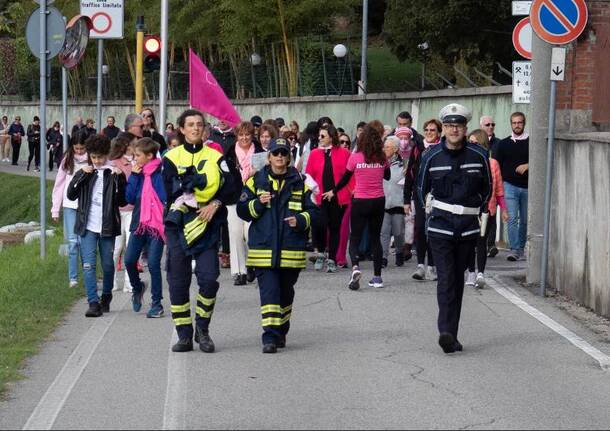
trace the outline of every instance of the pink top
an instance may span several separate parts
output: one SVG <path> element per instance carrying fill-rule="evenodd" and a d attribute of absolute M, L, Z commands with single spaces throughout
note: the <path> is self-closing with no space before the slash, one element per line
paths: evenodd
<path fill-rule="evenodd" d="M 366 163 L 364 155 L 361 151 L 352 154 L 347 164 L 347 170 L 354 172 L 356 184 L 354 194 L 354 198 L 359 199 L 372 199 L 385 197 L 383 185 L 384 175 L 385 169 L 389 166 L 387 162 L 383 163 Z"/>
<path fill-rule="evenodd" d="M 132 166 L 132 161 L 124 156 L 120 158 L 110 161 L 110 165 L 114 166 L 118 168 L 122 171 L 128 181 L 131 174 L 133 165 Z M 127 205 L 123 207 L 120 207 L 120 211 L 133 211 L 135 205 Z"/>

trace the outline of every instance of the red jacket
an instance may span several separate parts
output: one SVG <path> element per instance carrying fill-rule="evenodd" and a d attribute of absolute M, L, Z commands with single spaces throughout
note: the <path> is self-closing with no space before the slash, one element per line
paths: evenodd
<path fill-rule="evenodd" d="M 317 194 L 316 199 L 319 206 L 321 203 L 322 194 L 329 190 L 324 190 L 323 181 L 324 159 L 324 150 L 320 148 L 316 148 L 311 153 L 307 162 L 306 173 L 310 175 L 320 188 L 320 193 Z M 334 183 L 337 185 L 345 173 L 348 160 L 351 154 L 348 150 L 340 147 L 331 147 L 331 159 L 333 170 Z M 337 196 L 339 205 L 348 205 L 351 199 L 351 194 L 347 186 L 339 191 Z"/>

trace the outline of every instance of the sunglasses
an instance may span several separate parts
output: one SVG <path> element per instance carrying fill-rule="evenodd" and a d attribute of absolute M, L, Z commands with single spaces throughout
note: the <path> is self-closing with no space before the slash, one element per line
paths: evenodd
<path fill-rule="evenodd" d="M 342 139 L 338 141 L 341 143 L 344 144 L 350 144 L 350 141 L 345 139 Z"/>
<path fill-rule="evenodd" d="M 141 116 L 144 118 L 152 118 L 152 115 L 150 114 L 142 114 Z"/>
<path fill-rule="evenodd" d="M 296 137 L 291 136 L 287 138 L 288 140 L 292 141 L 296 140 Z"/>
<path fill-rule="evenodd" d="M 438 130 L 436 129 L 424 129 L 424 132 L 438 132 Z"/>
<path fill-rule="evenodd" d="M 491 127 L 489 126 L 494 127 L 497 125 L 494 123 L 488 123 L 483 125 L 486 127 Z"/>
<path fill-rule="evenodd" d="M 284 157 L 288 157 L 289 153 L 285 150 L 276 150 L 271 152 L 272 156 L 276 157 L 280 157 L 280 156 Z"/>

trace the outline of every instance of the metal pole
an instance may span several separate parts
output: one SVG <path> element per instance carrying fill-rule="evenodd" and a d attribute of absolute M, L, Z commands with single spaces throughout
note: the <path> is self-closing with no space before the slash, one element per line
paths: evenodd
<path fill-rule="evenodd" d="M 368 35 L 368 0 L 363 0 L 363 12 L 362 35 L 362 47 L 361 70 L 361 88 L 362 94 L 367 94 L 367 57 Z"/>
<path fill-rule="evenodd" d="M 63 132 L 62 136 L 63 142 L 63 153 L 65 154 L 67 150 L 68 146 L 68 108 L 67 104 L 68 96 L 68 83 L 67 85 L 68 77 L 68 72 L 66 68 L 62 66 L 62 114 Z"/>
<path fill-rule="evenodd" d="M 46 103 L 47 81 L 47 52 L 46 41 L 47 31 L 46 27 L 47 9 L 47 0 L 40 0 L 40 62 L 39 66 L 40 72 L 40 105 L 39 109 L 40 125 L 40 199 L 40 224 L 41 228 L 40 245 L 40 259 L 46 259 L 46 163 Z"/>
<path fill-rule="evenodd" d="M 556 81 L 551 81 L 551 88 L 549 112 L 549 121 L 548 138 L 546 168 L 545 191 L 544 224 L 544 231 L 542 257 L 541 270 L 540 290 L 539 294 L 544 297 L 546 292 L 547 275 L 548 267 L 548 257 L 550 222 L 551 200 L 552 191 L 554 148 L 555 126 L 556 85 Z"/>
<path fill-rule="evenodd" d="M 143 60 L 144 22 L 144 17 L 138 15 L 136 27 L 137 35 L 136 58 L 136 77 L 135 100 L 135 111 L 138 113 L 142 111 L 143 107 Z"/>
<path fill-rule="evenodd" d="M 254 66 L 252 63 L 252 54 L 250 57 L 250 61 L 251 75 L 252 85 L 253 97 L 256 98 L 256 82 L 255 75 Z"/>
<path fill-rule="evenodd" d="M 421 81 L 421 90 L 424 90 L 425 86 L 425 61 L 422 61 Z"/>
<path fill-rule="evenodd" d="M 168 32 L 169 0 L 161 0 L 161 61 L 159 81 L 159 129 L 160 127 L 159 133 L 164 134 L 165 128 L 166 118 L 168 65 Z"/>
<path fill-rule="evenodd" d="M 103 80 L 103 43 L 104 45 L 103 39 L 98 39 L 98 43 L 97 45 L 98 49 L 97 78 L 97 88 L 96 111 L 96 119 L 97 127 L 101 133 L 102 121 L 102 102 Z"/>
<path fill-rule="evenodd" d="M 324 81 L 325 95 L 328 95 L 328 84 L 326 67 L 324 47 L 321 36 L 320 38 L 320 42 L 323 65 L 323 73 Z"/>

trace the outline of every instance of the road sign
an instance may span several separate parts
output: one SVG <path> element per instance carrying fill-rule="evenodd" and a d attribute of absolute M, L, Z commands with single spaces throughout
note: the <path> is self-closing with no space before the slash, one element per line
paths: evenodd
<path fill-rule="evenodd" d="M 551 44 L 566 44 L 571 42 L 577 38 L 585 29 L 588 17 L 588 12 L 585 0 L 533 0 L 530 15 L 531 24 L 532 28 L 541 39 Z"/>
<path fill-rule="evenodd" d="M 80 14 L 87 16 L 91 19 L 93 27 L 89 36 L 94 39 L 123 39 L 124 15 L 124 0 L 80 0 Z"/>
<path fill-rule="evenodd" d="M 526 16 L 530 14 L 530 10 L 532 2 L 533 1 L 512 1 L 512 16 Z"/>
<path fill-rule="evenodd" d="M 513 103 L 518 104 L 530 104 L 531 80 L 531 61 L 516 61 L 512 63 L 513 87 Z"/>
<path fill-rule="evenodd" d="M 517 23 L 513 32 L 512 39 L 515 50 L 523 57 L 531 61 L 532 55 L 532 29 L 529 17 L 523 19 Z"/>
<path fill-rule="evenodd" d="M 62 13 L 56 7 L 47 7 L 46 32 L 46 46 L 47 54 L 46 59 L 49 60 L 57 56 L 62 49 L 64 44 L 66 31 L 65 24 Z M 34 56 L 41 59 L 40 46 L 40 8 L 38 8 L 29 17 L 26 28 L 26 40 L 29 48 Z"/>
<path fill-rule="evenodd" d="M 551 81 L 564 81 L 565 70 L 565 66 L 566 48 L 552 48 L 551 71 Z"/>

